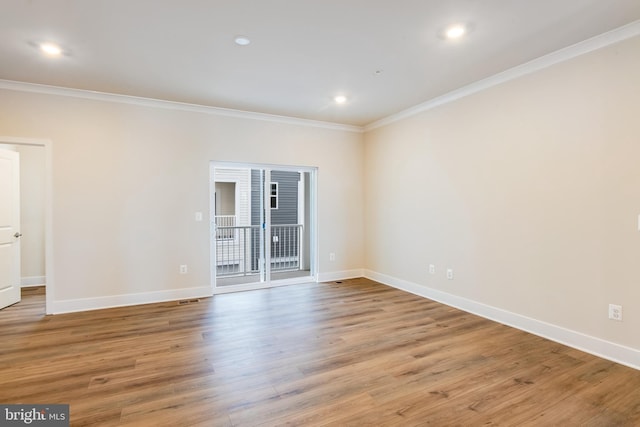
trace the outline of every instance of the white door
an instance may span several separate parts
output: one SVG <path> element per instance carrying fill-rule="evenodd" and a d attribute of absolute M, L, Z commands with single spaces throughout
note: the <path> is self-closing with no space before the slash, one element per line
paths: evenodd
<path fill-rule="evenodd" d="M 21 297 L 20 280 L 20 247 L 19 243 L 20 231 L 19 163 L 19 153 L 0 149 L 0 309 L 19 302 Z"/>

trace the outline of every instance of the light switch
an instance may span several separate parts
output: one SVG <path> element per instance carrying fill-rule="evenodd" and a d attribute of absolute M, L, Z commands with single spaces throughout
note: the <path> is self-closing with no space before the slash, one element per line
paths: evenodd
<path fill-rule="evenodd" d="M 195 221 L 201 221 L 203 220 L 203 216 L 202 212 L 195 212 Z"/>

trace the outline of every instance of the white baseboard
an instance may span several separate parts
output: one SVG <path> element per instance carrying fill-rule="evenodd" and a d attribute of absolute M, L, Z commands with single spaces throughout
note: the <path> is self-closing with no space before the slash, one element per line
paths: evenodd
<path fill-rule="evenodd" d="M 175 290 L 160 291 L 144 293 L 115 295 L 106 297 L 86 298 L 67 300 L 58 300 L 52 302 L 49 314 L 58 314 L 102 309 L 118 307 L 178 300 L 213 296 L 212 287 L 198 287 Z M 342 271 L 319 274 L 318 281 L 326 281 L 345 280 L 351 278 L 364 277 L 364 269 L 358 269 L 356 270 Z M 234 286 L 233 289 L 227 290 L 223 288 L 218 288 L 215 293 L 221 293 L 244 290 L 253 290 L 277 286 L 283 286 L 299 282 L 300 278 L 295 278 L 290 281 L 286 280 L 265 285 L 257 284 L 249 284 L 245 286 Z"/>
<path fill-rule="evenodd" d="M 58 314 L 102 309 L 126 306 L 190 299 L 207 297 L 212 296 L 212 291 L 211 287 L 197 287 L 193 288 L 178 289 L 141 293 L 116 295 L 103 297 L 53 301 L 50 314 Z"/>
<path fill-rule="evenodd" d="M 640 369 L 640 350 L 628 347 L 551 324 L 481 303 L 424 286 L 369 270 L 365 270 L 365 277 L 380 283 L 424 297 L 500 323 L 534 334 L 602 358 L 636 369 Z"/>
<path fill-rule="evenodd" d="M 274 288 L 283 286 L 287 286 L 306 283 L 313 283 L 317 282 L 314 276 L 303 276 L 301 277 L 295 277 L 267 282 L 256 282 L 233 285 L 225 286 L 218 286 L 214 288 L 213 293 L 215 295 L 229 293 L 257 290 Z"/>
<path fill-rule="evenodd" d="M 46 284 L 46 277 L 44 276 L 30 276 L 28 277 L 22 277 L 21 280 L 20 286 L 23 287 L 40 286 Z"/>
<path fill-rule="evenodd" d="M 345 280 L 355 278 L 364 277 L 364 271 L 366 270 L 360 269 L 354 269 L 356 270 L 337 271 L 333 272 L 319 273 L 318 278 L 318 282 L 327 282 L 339 280 Z"/>

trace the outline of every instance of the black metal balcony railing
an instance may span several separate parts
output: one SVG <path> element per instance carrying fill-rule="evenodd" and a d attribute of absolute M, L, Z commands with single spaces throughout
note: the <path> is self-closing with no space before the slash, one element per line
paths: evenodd
<path fill-rule="evenodd" d="M 258 225 L 246 226 L 224 226 L 216 225 L 216 273 L 218 277 L 231 276 L 240 276 L 260 273 L 260 263 L 265 251 L 261 249 L 262 228 Z M 302 235 L 303 225 L 298 224 L 290 225 L 271 225 L 271 271 L 276 272 L 301 270 L 300 258 L 302 245 Z"/>

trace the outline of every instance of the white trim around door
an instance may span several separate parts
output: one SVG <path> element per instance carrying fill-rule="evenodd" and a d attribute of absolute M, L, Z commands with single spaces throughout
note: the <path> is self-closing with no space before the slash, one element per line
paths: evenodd
<path fill-rule="evenodd" d="M 217 294 L 274 287 L 309 282 L 316 282 L 318 277 L 317 240 L 317 167 L 211 161 L 209 178 L 210 182 L 210 267 L 212 293 Z M 298 212 L 300 200 L 290 200 L 292 208 L 291 215 L 295 215 L 294 224 L 286 225 L 300 227 L 294 239 L 273 231 L 273 227 L 287 227 L 273 222 L 274 214 L 271 209 L 271 192 L 272 172 L 297 172 L 304 177 L 303 182 L 308 191 L 302 224 Z M 216 181 L 224 182 L 222 170 L 235 170 L 247 170 L 248 184 L 237 183 L 238 187 L 248 188 L 247 192 L 240 190 L 236 200 L 247 205 L 238 207 L 235 211 L 240 214 L 251 210 L 248 221 L 246 215 L 243 223 L 231 228 L 225 226 L 223 231 L 216 227 L 216 210 L 215 187 Z M 299 249 L 296 251 L 298 270 L 281 274 L 277 269 L 283 264 L 273 265 L 276 256 L 281 263 L 292 262 L 290 255 L 278 253 L 277 244 L 286 239 L 295 241 Z M 223 265 L 230 264 L 237 265 L 238 275 L 234 278 L 233 270 L 226 270 L 224 277 L 220 271 L 221 263 L 225 259 Z M 300 198 L 297 182 L 291 195 Z M 244 255 L 251 253 L 251 261 L 241 260 Z M 257 182 L 251 183 L 252 171 Z M 225 251 L 236 254 L 225 257 Z M 277 215 L 284 214 L 285 209 L 280 209 Z M 231 244 L 236 246 L 229 250 Z"/>
<path fill-rule="evenodd" d="M 53 209 L 52 158 L 53 144 L 51 140 L 30 138 L 3 136 L 0 136 L 0 144 L 37 146 L 43 147 L 45 155 L 45 172 L 44 229 L 45 244 L 46 296 L 46 306 L 45 310 L 46 314 L 54 314 L 54 308 L 55 283 L 54 276 L 53 229 Z"/>

